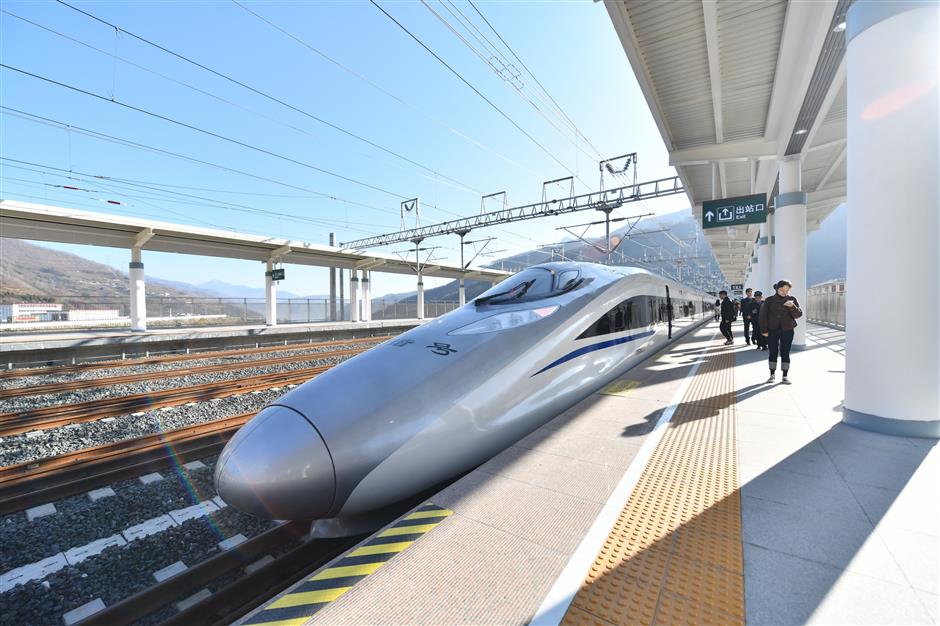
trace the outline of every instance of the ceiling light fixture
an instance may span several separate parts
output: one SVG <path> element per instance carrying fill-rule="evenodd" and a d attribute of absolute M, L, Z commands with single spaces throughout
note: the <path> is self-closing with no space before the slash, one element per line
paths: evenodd
<path fill-rule="evenodd" d="M 842 21 L 833 28 L 833 32 L 839 33 L 845 31 L 846 27 L 846 22 Z"/>
<path fill-rule="evenodd" d="M 802 135 L 807 133 L 808 131 L 808 129 L 800 129 L 796 131 L 795 130 L 794 135 Z"/>

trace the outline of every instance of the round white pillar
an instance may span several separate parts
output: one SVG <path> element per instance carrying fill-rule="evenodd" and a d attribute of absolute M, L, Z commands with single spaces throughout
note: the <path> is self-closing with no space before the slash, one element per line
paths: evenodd
<path fill-rule="evenodd" d="M 132 248 L 132 260 L 129 265 L 129 284 L 131 331 L 147 331 L 146 297 L 144 266 L 141 257 L 141 252 L 139 248 Z"/>
<path fill-rule="evenodd" d="M 464 279 L 462 276 L 459 280 L 459 288 L 458 292 L 459 306 L 464 306 L 466 301 L 465 296 L 465 288 Z"/>
<path fill-rule="evenodd" d="M 799 157 L 783 159 L 780 166 L 779 181 L 780 192 L 776 200 L 774 219 L 775 236 L 776 240 L 774 247 L 774 274 L 771 281 L 771 295 L 773 294 L 772 285 L 782 279 L 788 279 L 792 284 L 790 295 L 797 299 L 801 307 L 806 307 L 806 214 L 807 194 L 801 190 L 801 161 Z M 806 350 L 805 320 L 801 320 L 796 327 L 792 347 L 793 351 Z"/>
<path fill-rule="evenodd" d="M 937 79 L 940 74 L 940 6 L 935 2 L 855 1 L 847 15 L 847 154 L 848 192 L 846 317 L 847 339 L 846 381 L 843 422 L 866 429 L 904 436 L 940 437 L 940 354 L 940 325 L 937 321 L 940 263 L 937 244 L 940 225 L 937 173 L 940 169 L 940 98 Z"/>
<path fill-rule="evenodd" d="M 266 326 L 276 326 L 277 322 L 277 284 L 273 279 L 272 273 L 274 268 L 274 264 L 272 260 L 268 260 L 266 264 L 265 281 L 265 320 Z"/>
<path fill-rule="evenodd" d="M 359 291 L 359 285 L 358 270 L 352 269 L 350 272 L 350 321 L 354 323 L 360 321 L 359 310 L 360 312 Z"/>
<path fill-rule="evenodd" d="M 424 288 L 423 277 L 421 273 L 418 274 L 417 291 L 417 304 L 416 313 L 417 319 L 425 319 L 424 292 Z"/>
<path fill-rule="evenodd" d="M 363 271 L 361 282 L 362 294 L 362 321 L 371 321 L 371 288 L 370 273 L 367 271 Z"/>
<path fill-rule="evenodd" d="M 772 295 L 772 282 L 769 277 L 771 261 L 769 230 L 768 223 L 760 224 L 760 230 L 757 245 L 757 259 L 755 275 L 753 282 L 754 289 L 762 292 L 765 297 Z"/>

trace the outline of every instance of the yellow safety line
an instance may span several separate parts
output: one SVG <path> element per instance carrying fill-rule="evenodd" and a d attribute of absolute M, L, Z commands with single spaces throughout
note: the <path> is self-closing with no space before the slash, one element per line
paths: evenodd
<path fill-rule="evenodd" d="M 323 571 L 308 579 L 311 581 L 358 576 L 371 574 L 385 563 L 384 560 L 380 562 L 346 566 L 339 566 L 330 568 Z"/>
<path fill-rule="evenodd" d="M 378 537 L 384 537 L 404 535 L 408 535 L 426 532 L 436 526 L 438 522 L 420 525 L 408 526 L 392 527 L 378 535 Z"/>
<path fill-rule="evenodd" d="M 432 510 L 415 512 L 405 517 L 404 520 L 412 520 L 430 518 L 446 517 L 452 515 L 452 511 L 443 509 L 439 510 Z"/>
<path fill-rule="evenodd" d="M 403 542 L 375 545 L 371 545 L 363 546 L 348 554 L 349 557 L 372 555 L 399 552 L 411 545 L 414 541 Z"/>
<path fill-rule="evenodd" d="M 291 607 L 301 605 L 330 602 L 336 599 L 348 591 L 352 587 L 347 586 L 337 588 L 288 594 L 279 599 L 266 607 L 266 609 L 273 609 Z"/>
<path fill-rule="evenodd" d="M 711 352 L 689 387 L 607 539 L 562 621 L 565 625 L 660 624 L 744 624 L 743 561 L 739 488 L 734 427 L 734 352 Z"/>

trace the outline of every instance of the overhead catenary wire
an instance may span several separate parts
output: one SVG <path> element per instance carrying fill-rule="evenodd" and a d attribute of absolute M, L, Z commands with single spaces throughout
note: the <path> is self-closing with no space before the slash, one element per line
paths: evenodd
<path fill-rule="evenodd" d="M 455 28 L 447 19 L 435 10 L 427 0 L 421 0 L 422 4 L 460 41 L 486 65 L 513 87 L 513 92 L 534 108 L 541 117 L 580 152 L 592 160 L 601 160 L 600 154 L 590 154 L 578 144 L 577 135 L 573 138 L 569 135 L 567 131 L 561 128 L 529 97 L 523 91 L 501 76 L 499 69 Z M 446 4 L 442 3 L 443 7 L 486 49 L 488 44 L 482 42 L 470 29 L 473 25 L 467 26 L 468 22 L 464 22 L 465 16 L 455 6 L 456 12 Z M 493 54 L 494 58 L 508 68 L 507 64 L 501 58 L 499 51 L 487 49 L 488 53 Z"/>
<path fill-rule="evenodd" d="M 447 123 L 427 113 L 413 103 L 391 92 L 375 82 L 332 57 L 303 39 L 268 18 L 249 8 L 237 0 L 231 1 L 248 13 L 345 72 L 368 85 L 379 92 L 406 107 L 414 111 L 422 117 L 481 149 L 520 169 L 537 176 L 537 172 L 463 132 Z"/>
<path fill-rule="evenodd" d="M 574 122 L 552 96 L 535 75 L 479 9 L 472 0 L 468 0 L 468 3 L 494 33 L 512 55 L 520 64 L 550 100 L 565 119 L 570 123 L 572 127 L 584 140 L 596 154 L 600 155 L 601 153 L 579 129 Z"/>
<path fill-rule="evenodd" d="M 312 119 L 337 131 L 425 170 L 441 178 L 461 186 L 476 193 L 482 193 L 471 186 L 443 174 L 395 151 L 385 147 L 362 136 L 289 103 L 282 99 L 265 92 L 235 78 L 134 33 L 95 15 L 61 0 L 56 0 L 60 4 L 69 8 L 127 35 L 174 57 L 252 92 L 262 97 L 294 111 L 308 118 Z"/>
<path fill-rule="evenodd" d="M 349 222 L 301 216 L 259 208 L 167 189 L 161 189 L 158 182 L 150 184 L 124 180 L 109 176 L 92 174 L 74 170 L 4 157 L 0 157 L 0 160 L 29 165 L 34 167 L 25 167 L 9 164 L 5 166 L 38 173 L 43 173 L 104 187 L 105 183 L 128 187 L 138 191 L 163 194 L 159 199 L 194 206 L 203 206 L 245 213 L 251 213 L 321 227 L 342 227 L 360 232 L 370 232 L 351 226 Z M 385 227 L 382 225 L 369 223 L 357 220 L 355 224 L 362 226 Z M 124 191 L 119 191 L 132 198 Z"/>
<path fill-rule="evenodd" d="M 567 172 L 576 177 L 575 172 L 570 169 L 542 144 L 479 90 L 429 47 L 419 38 L 387 11 L 375 0 L 369 0 L 373 5 L 447 69 L 463 83 L 488 104 L 514 127 Z M 586 187 L 590 187 L 581 181 Z"/>

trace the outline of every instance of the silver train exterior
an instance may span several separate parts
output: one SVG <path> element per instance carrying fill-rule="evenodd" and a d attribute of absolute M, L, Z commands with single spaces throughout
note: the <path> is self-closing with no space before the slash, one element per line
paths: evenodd
<path fill-rule="evenodd" d="M 275 519 L 340 520 L 356 520 L 475 467 L 610 382 L 664 344 L 710 318 L 712 296 L 640 270 L 583 263 L 550 263 L 528 268 L 502 282 L 463 307 L 386 341 L 296 388 L 263 409 L 231 439 L 217 462 L 215 479 L 219 493 L 227 503 L 256 516 Z"/>

